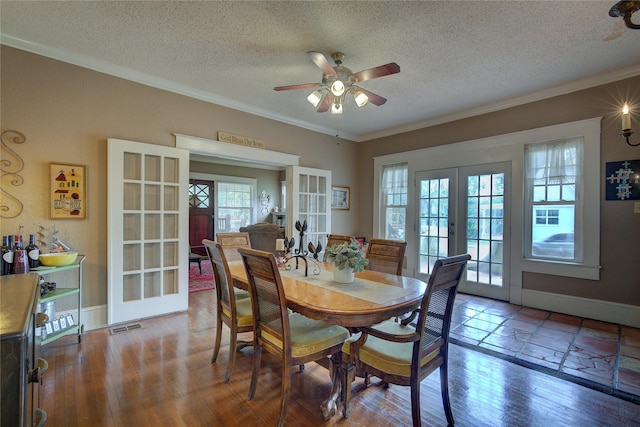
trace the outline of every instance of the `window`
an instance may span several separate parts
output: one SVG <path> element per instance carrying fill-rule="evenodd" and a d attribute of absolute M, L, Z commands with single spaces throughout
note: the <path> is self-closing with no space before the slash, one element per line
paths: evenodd
<path fill-rule="evenodd" d="M 535 209 L 535 225 L 542 225 L 546 224 L 551 225 L 559 225 L 559 209 Z"/>
<path fill-rule="evenodd" d="M 582 251 L 580 247 L 581 237 L 577 231 L 581 229 L 582 207 L 580 193 L 582 188 L 583 138 L 570 139 L 530 145 L 525 146 L 525 212 L 529 213 L 531 220 L 526 223 L 527 240 L 525 238 L 525 257 L 532 259 L 544 259 L 576 262 L 580 262 Z"/>
<path fill-rule="evenodd" d="M 189 208 L 209 208 L 210 192 L 210 186 L 207 184 L 189 182 Z"/>
<path fill-rule="evenodd" d="M 239 228 L 248 225 L 252 223 L 252 215 L 253 211 L 252 200 L 252 190 L 253 186 L 249 184 L 222 182 L 218 182 L 217 187 L 217 215 L 220 221 L 224 221 L 226 227 L 219 227 L 219 231 L 232 232 L 238 232 Z"/>
<path fill-rule="evenodd" d="M 381 195 L 382 215 L 386 239 L 401 240 L 405 240 L 407 201 L 408 166 L 405 162 L 401 164 L 388 165 L 383 167 L 382 176 Z"/>

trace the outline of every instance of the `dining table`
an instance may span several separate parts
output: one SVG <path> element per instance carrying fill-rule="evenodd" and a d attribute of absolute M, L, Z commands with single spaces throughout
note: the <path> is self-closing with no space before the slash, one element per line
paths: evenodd
<path fill-rule="evenodd" d="M 304 269 L 300 263 L 291 261 L 279 268 L 288 309 L 308 317 L 343 326 L 354 332 L 363 327 L 371 326 L 388 319 L 406 314 L 420 307 L 427 283 L 414 277 L 400 276 L 369 270 L 356 273 L 354 281 L 350 283 L 339 283 L 333 280 L 332 264 L 310 259 Z M 329 398 L 323 402 L 321 407 L 325 420 L 337 412 L 336 401 L 340 394 L 340 376 L 336 369 L 329 369 L 333 385 Z M 242 261 L 228 263 L 234 286 L 243 289 L 248 289 L 247 277 Z"/>

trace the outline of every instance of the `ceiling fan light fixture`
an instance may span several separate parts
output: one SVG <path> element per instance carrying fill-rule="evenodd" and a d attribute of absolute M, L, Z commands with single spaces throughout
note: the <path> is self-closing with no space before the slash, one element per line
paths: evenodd
<path fill-rule="evenodd" d="M 312 105 L 315 107 L 317 107 L 321 100 L 323 95 L 321 91 L 319 90 L 315 90 L 307 97 L 307 101 Z"/>
<path fill-rule="evenodd" d="M 332 105 L 331 110 L 331 114 L 335 114 L 336 115 L 341 114 L 343 113 L 343 109 L 342 104 L 339 98 L 337 98 L 335 102 Z"/>
<path fill-rule="evenodd" d="M 340 80 L 338 79 L 333 82 L 331 86 L 331 91 L 334 96 L 341 96 L 345 91 L 345 87 L 344 83 Z"/>
<path fill-rule="evenodd" d="M 356 103 L 358 107 L 362 107 L 368 103 L 368 96 L 364 93 L 363 92 L 358 90 L 354 94 L 354 100 Z"/>

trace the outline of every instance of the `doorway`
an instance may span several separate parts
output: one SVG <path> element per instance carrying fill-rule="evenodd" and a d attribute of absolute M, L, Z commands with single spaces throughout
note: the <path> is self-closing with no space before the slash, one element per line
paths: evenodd
<path fill-rule="evenodd" d="M 189 242 L 191 252 L 204 256 L 208 255 L 201 240 L 206 239 L 214 240 L 214 182 L 210 181 L 194 179 L 189 179 Z"/>
<path fill-rule="evenodd" d="M 508 271 L 509 221 L 510 162 L 416 172 L 418 218 L 419 226 L 418 276 L 425 280 L 437 259 L 461 253 L 467 253 L 471 255 L 464 280 L 460 283 L 460 291 L 480 296 L 509 301 Z"/>

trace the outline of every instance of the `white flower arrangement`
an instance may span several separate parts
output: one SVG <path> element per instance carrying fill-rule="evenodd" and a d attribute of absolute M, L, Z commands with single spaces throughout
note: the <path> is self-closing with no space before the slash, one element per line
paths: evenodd
<path fill-rule="evenodd" d="M 331 262 L 341 270 L 347 267 L 353 268 L 355 272 L 362 272 L 369 261 L 365 257 L 364 253 L 356 243 L 342 243 L 344 244 L 334 245 L 327 248 L 325 255 L 327 261 Z"/>

